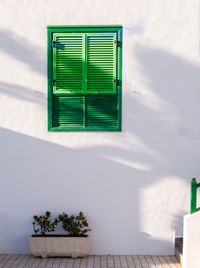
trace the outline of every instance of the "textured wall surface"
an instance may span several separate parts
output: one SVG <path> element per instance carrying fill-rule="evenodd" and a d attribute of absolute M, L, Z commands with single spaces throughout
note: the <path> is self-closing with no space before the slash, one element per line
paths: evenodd
<path fill-rule="evenodd" d="M 200 212 L 199 212 L 192 214 L 188 214 L 184 216 L 184 232 L 183 230 L 184 235 L 183 254 L 183 268 L 191 267 L 194 268 L 199 268 L 199 264 L 200 262 L 199 258 L 200 238 L 199 222 L 200 220 Z"/>
<path fill-rule="evenodd" d="M 199 119 L 200 115 L 199 38 L 199 0 L 83 0 L 0 0 L 0 149 L 1 153 L 0 170 L 0 253 L 28 253 L 28 237 L 32 232 L 32 215 L 42 213 L 48 209 L 55 215 L 59 212 L 65 211 L 70 213 L 82 211 L 87 215 L 92 231 L 92 252 L 100 254 L 172 254 L 174 249 L 174 237 L 182 235 L 183 215 L 189 210 L 189 181 L 192 176 L 200 177 L 199 163 L 200 141 L 200 128 Z M 50 25 L 101 25 L 122 24 L 124 28 L 123 49 L 123 131 L 119 133 L 47 133 L 47 50 L 46 27 Z"/>

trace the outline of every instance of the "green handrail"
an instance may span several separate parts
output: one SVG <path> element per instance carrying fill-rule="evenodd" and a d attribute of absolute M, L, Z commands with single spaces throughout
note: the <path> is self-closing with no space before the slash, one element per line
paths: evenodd
<path fill-rule="evenodd" d="M 191 204 L 190 208 L 191 214 L 196 212 L 199 211 L 200 211 L 200 207 L 197 207 L 197 190 L 200 186 L 200 183 L 197 183 L 197 182 L 196 178 L 192 178 L 191 185 Z"/>

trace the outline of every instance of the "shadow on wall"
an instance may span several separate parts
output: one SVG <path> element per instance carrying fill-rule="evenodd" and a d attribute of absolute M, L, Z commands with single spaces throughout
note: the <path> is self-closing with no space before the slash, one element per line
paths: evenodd
<path fill-rule="evenodd" d="M 126 129 L 135 135 L 149 148 L 157 153 L 159 157 L 150 157 L 141 151 L 137 155 L 137 159 L 146 159 L 146 163 L 152 167 L 152 172 L 156 174 L 157 178 L 176 177 L 180 178 L 182 182 L 188 182 L 192 176 L 200 177 L 199 166 L 200 134 L 199 116 L 200 112 L 199 100 L 200 98 L 200 80 L 199 75 L 200 71 L 198 66 L 189 62 L 178 56 L 165 50 L 138 45 L 134 51 L 140 69 L 138 74 L 136 74 L 136 80 L 127 78 L 127 84 L 130 94 L 125 93 L 124 102 L 124 110 Z M 174 201 L 174 207 L 180 208 L 176 210 L 170 215 L 170 220 L 172 228 L 178 236 L 182 236 L 183 217 L 189 210 L 189 183 L 187 183 L 188 192 L 176 197 Z M 168 191 L 170 201 L 172 194 L 178 190 L 172 184 L 171 193 Z M 147 183 L 147 193 L 149 187 L 152 183 Z"/>
<path fill-rule="evenodd" d="M 158 162 L 151 164 L 158 166 L 161 161 L 166 165 L 169 174 L 173 175 L 177 175 L 184 178 L 188 177 L 188 179 L 195 174 L 200 175 L 198 169 L 198 153 L 200 146 L 200 129 L 199 120 L 200 108 L 199 104 L 200 94 L 199 87 L 200 83 L 199 74 L 199 68 L 183 59 L 164 50 L 144 47 L 141 46 L 136 48 L 136 53 L 137 60 L 140 65 L 140 77 L 137 78 L 140 83 L 141 87 L 134 85 L 134 81 L 127 79 L 127 84 L 130 94 L 125 93 L 124 102 L 124 113 L 126 126 L 126 130 L 135 135 L 147 146 L 159 154 Z"/>
<path fill-rule="evenodd" d="M 70 208 L 73 213 L 76 209 L 83 210 L 88 215 L 93 231 L 94 253 L 139 253 L 152 254 L 169 252 L 172 247 L 170 241 L 162 241 L 145 233 L 145 229 L 150 229 L 147 225 L 153 222 L 152 216 L 157 219 L 154 226 L 160 226 L 158 221 L 163 221 L 165 226 L 173 226 L 179 234 L 183 226 L 177 226 L 175 214 L 180 215 L 179 205 L 183 201 L 184 212 L 187 206 L 184 193 L 179 201 L 179 190 L 163 191 L 163 195 L 150 189 L 163 181 L 163 186 L 166 187 L 165 180 L 169 181 L 168 185 L 173 185 L 173 177 L 178 178 L 180 184 L 176 184 L 182 186 L 186 178 L 198 176 L 199 132 L 199 126 L 196 122 L 199 107 L 193 104 L 198 98 L 198 70 L 195 66 L 164 50 L 142 47 L 136 49 L 136 55 L 141 68 L 140 77 L 141 88 L 136 89 L 132 80 L 127 80 L 127 90 L 124 95 L 124 133 L 110 133 L 109 137 L 114 140 L 116 145 L 107 145 L 78 149 L 71 149 L 33 138 L 14 132 L 3 129 L 0 130 L 0 146 L 2 154 L 1 172 L 3 176 L 1 180 L 0 233 L 3 242 L 0 246 L 0 251 L 16 252 L 16 248 L 21 252 L 27 252 L 27 239 L 23 238 L 21 234 L 28 236 L 31 232 L 31 217 L 33 213 L 40 213 L 47 209 L 54 211 L 66 210 Z M 0 33 L 3 41 L 0 45 L 0 50 L 27 64 L 33 70 L 43 74 L 44 62 L 32 45 L 29 47 L 26 41 L 13 37 L 11 33 Z M 0 88 L 4 88 L 0 93 L 9 92 L 13 97 L 24 98 L 33 101 L 39 101 L 23 89 L 2 82 Z M 176 208 L 161 219 L 160 208 L 167 211 L 170 202 Z M 16 53 L 8 41 L 16 42 Z M 127 245 L 123 252 L 120 245 Z M 24 43 L 26 48 L 23 55 Z M 112 247 L 116 252 L 111 252 Z M 139 94 L 133 94 L 137 90 Z"/>
<path fill-rule="evenodd" d="M 15 33 L 8 30 L 2 30 L 0 33 L 0 50 L 14 59 L 24 64 L 28 67 L 33 71 L 47 77 L 47 71 L 46 73 L 47 66 L 46 61 L 41 52 L 42 49 L 40 47 L 34 46 L 25 40 L 16 35 Z M 45 101 L 46 95 L 36 90 L 13 84 L 6 83 L 2 81 L 0 84 L 0 91 L 11 96 L 24 100 L 28 101 L 37 102 L 44 105 Z M 74 58 L 71 55 L 63 54 L 64 59 L 57 68 L 61 75 L 67 75 L 63 71 L 63 67 L 70 68 L 70 76 L 74 77 L 76 74 L 79 78 L 77 84 L 79 83 L 81 87 L 82 85 L 80 79 L 81 74 L 77 68 L 77 64 L 81 66 L 82 60 L 82 56 Z M 106 80 L 108 84 L 113 82 L 113 79 L 111 78 L 109 73 L 103 71 L 97 66 L 96 66 L 90 62 L 88 65 L 88 72 L 95 69 Z M 57 81 L 57 89 L 67 89 L 71 86 L 71 82 L 67 83 L 63 83 L 62 78 L 61 81 Z M 66 45 L 63 40 L 63 44 L 56 50 L 63 50 Z M 79 93 L 79 90 L 76 86 L 75 90 Z M 94 82 L 91 81 L 91 83 L 94 87 Z M 107 58 L 108 62 L 110 60 Z"/>
<path fill-rule="evenodd" d="M 26 87 L 13 84 L 10 83 L 0 82 L 0 93 L 2 93 L 8 95 L 12 98 L 18 98 L 18 99 L 41 104 L 45 104 L 46 102 L 46 98 L 44 94 L 40 92 L 33 89 L 27 88 Z"/>
<path fill-rule="evenodd" d="M 28 237 L 32 232 L 32 215 L 36 213 L 42 213 L 47 209 L 57 213 L 62 211 L 75 212 L 82 209 L 88 217 L 92 228 L 93 249 L 94 253 L 129 253 L 133 252 L 142 254 L 144 252 L 155 253 L 159 251 L 163 254 L 170 251 L 172 246 L 170 241 L 157 240 L 152 236 L 140 232 L 139 219 L 141 204 L 138 203 L 141 188 L 146 184 L 148 180 L 142 171 L 134 170 L 130 167 L 125 166 L 106 159 L 101 156 L 112 150 L 106 146 L 99 148 L 70 149 L 21 134 L 0 128 L 0 144 L 3 160 L 1 163 L 1 183 L 0 194 L 1 198 L 0 211 L 0 235 L 1 239 L 0 244 L 0 252 L 27 252 L 28 246 Z M 124 244 L 124 249 L 120 246 Z"/>
<path fill-rule="evenodd" d="M 5 29 L 7 30 L 1 30 L 0 33 L 0 50 L 6 54 L 7 54 L 20 62 L 25 64 L 32 70 L 42 75 L 46 76 L 46 68 L 45 59 L 43 55 L 43 53 L 41 53 L 41 48 L 33 45 L 25 39 L 18 36 L 13 32 L 9 30 Z"/>
<path fill-rule="evenodd" d="M 26 40 L 18 36 L 13 32 L 6 30 L 0 30 L 0 51 L 4 53 L 23 64 L 25 64 L 30 70 L 40 74 L 46 77 L 47 73 L 46 66 L 46 60 L 43 54 L 44 54 L 41 47 L 35 46 Z M 13 97 L 23 100 L 34 102 L 41 104 L 46 104 L 46 95 L 40 92 L 36 89 L 27 88 L 21 85 L 9 83 L 0 80 L 0 92 Z"/>

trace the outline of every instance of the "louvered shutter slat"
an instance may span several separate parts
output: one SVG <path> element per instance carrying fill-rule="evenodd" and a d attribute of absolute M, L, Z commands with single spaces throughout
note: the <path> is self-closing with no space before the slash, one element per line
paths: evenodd
<path fill-rule="evenodd" d="M 111 93 L 116 93 L 116 82 L 115 84 L 116 76 L 116 43 L 115 45 L 116 35 L 114 34 L 102 34 L 97 35 L 91 34 L 87 34 L 86 42 L 87 54 L 86 60 L 87 64 L 87 93 L 96 93 L 100 94 Z"/>
<path fill-rule="evenodd" d="M 54 34 L 53 39 L 55 43 L 55 47 L 53 49 L 54 63 L 53 74 L 53 78 L 55 82 L 54 84 L 53 91 L 54 94 L 58 94 L 60 93 L 67 94 L 79 93 L 83 92 L 83 72 L 84 64 L 83 66 L 84 48 L 84 38 L 83 34 L 69 34 L 63 33 L 61 34 Z"/>
<path fill-rule="evenodd" d="M 106 128 L 110 129 L 114 129 L 118 127 L 118 96 L 116 95 L 99 96 L 101 95 L 97 96 L 86 96 L 86 102 L 85 121 L 86 127 L 91 128 L 95 128 L 106 129 Z"/>
<path fill-rule="evenodd" d="M 56 94 L 53 98 L 53 107 L 54 107 L 52 115 L 53 121 L 53 126 L 55 127 L 59 127 L 64 128 L 62 127 L 71 128 L 80 128 L 84 126 L 84 101 L 83 97 L 78 97 L 72 96 L 74 97 L 56 96 Z"/>

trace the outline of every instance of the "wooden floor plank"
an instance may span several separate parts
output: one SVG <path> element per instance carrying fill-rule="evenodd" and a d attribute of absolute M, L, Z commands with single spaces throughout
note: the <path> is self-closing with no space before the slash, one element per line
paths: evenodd
<path fill-rule="evenodd" d="M 114 263 L 113 256 L 109 255 L 107 257 L 107 262 L 108 268 L 115 268 Z M 94 266 L 95 268 L 97 267 L 95 266 Z"/>
<path fill-rule="evenodd" d="M 59 267 L 61 262 L 61 258 L 55 258 L 53 263 L 52 268 L 58 268 Z"/>
<path fill-rule="evenodd" d="M 27 259 L 27 262 L 24 263 L 24 267 L 22 268 L 31 268 L 31 267 L 35 262 L 35 257 L 34 257 L 30 255 L 29 256 Z M 11 268 L 15 268 L 16 267 L 14 262 L 13 261 L 12 266 L 8 267 Z"/>
<path fill-rule="evenodd" d="M 169 264 L 167 262 L 164 257 L 165 256 L 158 256 L 158 258 L 162 264 L 163 268 L 170 268 Z"/>
<path fill-rule="evenodd" d="M 139 256 L 133 256 L 133 260 L 136 268 L 143 268 L 139 258 Z"/>
<path fill-rule="evenodd" d="M 100 268 L 101 266 L 101 262 L 99 254 L 98 257 L 96 254 L 94 257 L 94 267 L 96 268 Z M 83 259 L 85 259 L 84 257 Z M 81 266 L 80 268 L 82 268 Z"/>
<path fill-rule="evenodd" d="M 132 256 L 128 255 L 126 256 L 128 267 L 129 268 L 136 268 L 136 267 L 133 260 Z"/>
<path fill-rule="evenodd" d="M 155 268 L 156 266 L 151 257 L 152 256 L 144 256 L 150 268 Z"/>
<path fill-rule="evenodd" d="M 140 261 L 143 268 L 149 268 L 149 266 L 145 257 L 143 256 L 139 256 Z"/>
<path fill-rule="evenodd" d="M 176 256 L 170 256 L 171 260 L 175 263 L 177 268 L 181 268 L 182 266 L 180 262 L 179 261 Z"/>
<path fill-rule="evenodd" d="M 115 268 L 122 268 L 121 265 L 120 256 L 116 255 L 113 256 Z"/>
<path fill-rule="evenodd" d="M 31 258 L 32 257 L 28 255 L 24 255 L 22 260 L 21 261 L 18 265 L 19 268 L 24 268 Z M 14 265 L 15 267 L 14 263 L 14 261 L 9 268 L 13 267 L 11 266 Z"/>
<path fill-rule="evenodd" d="M 66 268 L 67 266 L 68 258 L 62 258 L 61 262 L 58 268 Z"/>
<path fill-rule="evenodd" d="M 22 268 L 20 267 L 25 266 L 26 262 L 28 261 L 25 259 L 28 258 L 28 254 L 27 256 L 26 254 L 27 257 L 24 256 L 26 255 L 16 255 L 15 258 L 15 259 L 12 263 L 9 268 L 13 268 L 18 267 Z"/>
<path fill-rule="evenodd" d="M 4 266 L 6 265 L 8 261 L 12 258 L 12 256 L 7 254 L 3 254 L 3 256 L 1 260 L 1 265 Z M 17 255 L 17 257 L 18 257 L 18 256 Z"/>
<path fill-rule="evenodd" d="M 38 268 L 42 260 L 42 258 L 35 258 L 35 261 L 32 263 L 31 268 Z M 14 267 L 13 266 L 13 268 L 14 268 Z"/>
<path fill-rule="evenodd" d="M 105 255 L 101 255 L 101 268 L 107 268 L 107 259 Z M 88 268 L 88 266 L 86 267 Z"/>
<path fill-rule="evenodd" d="M 67 263 L 67 268 L 72 268 L 73 267 L 74 259 L 69 258 L 68 262 Z"/>
<path fill-rule="evenodd" d="M 159 256 L 151 256 L 152 259 L 156 266 L 156 268 L 163 268 L 163 266 L 158 257 Z"/>
<path fill-rule="evenodd" d="M 78 258 L 76 259 L 75 259 L 73 264 L 73 268 L 80 268 L 81 260 L 82 259 Z"/>
<path fill-rule="evenodd" d="M 92 255 L 88 257 L 84 258 L 79 258 L 75 259 L 69 258 L 48 258 L 46 259 L 38 258 L 28 255 L 14 255 L 0 254 L 0 268 L 181 268 L 181 265 L 175 256 L 146 256 L 124 255 L 119 256 L 115 255 Z"/>
<path fill-rule="evenodd" d="M 121 267 L 126 268 L 128 268 L 128 265 L 127 260 L 125 256 L 119 256 L 121 265 Z"/>
<path fill-rule="evenodd" d="M 166 256 L 164 257 L 167 263 L 169 264 L 170 268 L 177 268 L 176 263 L 175 265 L 174 261 L 171 261 L 173 260 L 169 257 L 171 256 Z"/>
<path fill-rule="evenodd" d="M 52 268 L 55 262 L 55 259 L 53 258 L 49 258 L 48 257 L 47 262 L 45 266 L 45 268 Z"/>
<path fill-rule="evenodd" d="M 89 258 L 81 258 L 80 264 L 80 268 L 86 268 L 87 267 L 88 259 Z M 100 257 L 99 258 L 100 260 Z"/>
<path fill-rule="evenodd" d="M 4 268 L 8 268 L 14 263 L 17 258 L 17 255 L 13 255 L 9 256 L 6 256 L 6 259 L 4 255 L 4 260 L 5 264 L 3 266 Z M 2 261 L 3 264 L 3 258 L 1 259 Z"/>
<path fill-rule="evenodd" d="M 46 267 L 48 261 L 47 257 L 46 259 L 41 259 L 41 260 L 38 267 L 41 267 L 39 268 L 44 267 L 42 268 Z M 28 268 L 27 264 L 26 263 L 27 268 Z"/>

